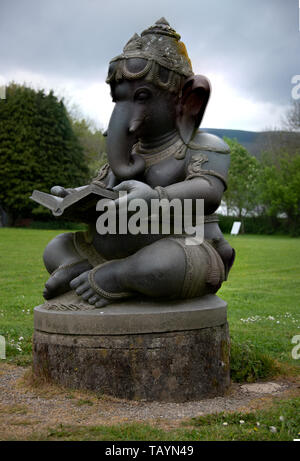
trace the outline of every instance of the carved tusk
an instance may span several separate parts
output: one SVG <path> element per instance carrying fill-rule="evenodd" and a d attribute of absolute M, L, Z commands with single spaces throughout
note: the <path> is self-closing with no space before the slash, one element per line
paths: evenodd
<path fill-rule="evenodd" d="M 143 121 L 143 119 L 136 119 L 132 121 L 129 127 L 129 131 L 130 133 L 134 133 L 141 125 Z"/>

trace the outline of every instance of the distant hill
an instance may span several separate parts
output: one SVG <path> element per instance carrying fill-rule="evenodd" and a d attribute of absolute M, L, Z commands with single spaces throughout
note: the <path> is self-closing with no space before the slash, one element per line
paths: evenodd
<path fill-rule="evenodd" d="M 296 149 L 300 151 L 300 133 L 281 131 L 272 131 L 258 132 L 239 130 L 205 128 L 201 128 L 202 131 L 216 135 L 222 138 L 226 137 L 231 139 L 235 139 L 248 150 L 248 152 L 258 158 L 260 158 L 262 152 L 267 151 L 274 150 L 285 147 L 290 150 L 292 149 Z"/>

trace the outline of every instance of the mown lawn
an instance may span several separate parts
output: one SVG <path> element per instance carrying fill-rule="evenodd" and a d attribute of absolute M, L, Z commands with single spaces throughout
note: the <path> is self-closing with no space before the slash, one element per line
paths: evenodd
<path fill-rule="evenodd" d="M 61 232 L 57 231 L 3 228 L 0 231 L 0 334 L 4 336 L 6 341 L 6 351 L 7 359 L 21 364 L 30 360 L 31 350 L 31 341 L 33 330 L 33 308 L 43 302 L 42 292 L 43 286 L 48 277 L 44 267 L 42 257 L 44 248 L 53 237 Z"/>
<path fill-rule="evenodd" d="M 227 282 L 217 294 L 228 302 L 228 315 L 232 346 L 232 367 L 250 367 L 252 372 L 241 376 L 238 380 L 269 377 L 268 372 L 264 373 L 266 365 L 265 358 L 288 366 L 298 375 L 300 359 L 296 360 L 292 358 L 292 338 L 300 333 L 300 240 L 287 237 L 242 235 L 235 237 L 227 237 L 236 250 L 236 261 Z M 147 424 L 121 424 L 113 426 L 63 426 L 50 428 L 47 434 L 33 434 L 29 439 L 38 440 L 250 440 L 291 440 L 300 436 L 299 405 L 299 397 L 273 403 L 269 409 L 256 411 L 245 414 L 233 413 L 206 416 L 192 419 L 175 430 L 165 431 Z M 33 330 L 33 307 L 43 302 L 42 293 L 43 285 L 48 277 L 43 265 L 42 256 L 45 245 L 61 231 L 52 230 L 12 229 L 4 228 L 0 230 L 0 334 L 6 338 L 6 361 L 22 365 L 31 363 L 31 341 Z M 262 373 L 254 371 L 261 366 Z M 275 433 L 269 428 L 275 426 Z"/>
<path fill-rule="evenodd" d="M 242 235 L 228 238 L 231 244 L 236 250 L 236 261 L 229 276 L 228 282 L 224 284 L 218 294 L 228 302 L 228 316 L 231 336 L 233 341 L 239 344 L 248 343 L 254 345 L 255 349 L 270 356 L 275 359 L 296 365 L 291 353 L 294 346 L 291 342 L 293 336 L 300 334 L 300 239 L 280 236 L 264 236 Z"/>
<path fill-rule="evenodd" d="M 237 254 L 235 263 L 227 281 L 217 294 L 228 302 L 228 314 L 231 337 L 233 344 L 246 345 L 281 362 L 287 362 L 295 366 L 299 362 L 293 359 L 291 353 L 293 346 L 291 342 L 293 336 L 300 334 L 300 240 L 287 237 L 242 235 L 235 237 L 227 237 Z M 33 307 L 43 302 L 42 293 L 43 286 L 48 276 L 43 264 L 42 255 L 46 244 L 56 235 L 63 231 L 1 228 L 0 234 L 0 334 L 5 337 L 7 345 L 7 358 L 22 363 L 31 352 L 31 340 L 33 329 Z"/>

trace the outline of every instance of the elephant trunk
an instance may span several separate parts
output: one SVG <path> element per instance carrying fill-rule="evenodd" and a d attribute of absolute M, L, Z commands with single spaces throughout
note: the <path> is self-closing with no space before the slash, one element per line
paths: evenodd
<path fill-rule="evenodd" d="M 137 141 L 136 132 L 142 123 L 142 119 L 133 118 L 130 122 L 128 115 L 128 110 L 123 106 L 115 107 L 110 120 L 107 135 L 107 154 L 110 167 L 117 178 L 122 180 L 131 179 L 142 173 L 145 169 L 145 163 L 143 158 L 132 153 L 132 147 Z"/>

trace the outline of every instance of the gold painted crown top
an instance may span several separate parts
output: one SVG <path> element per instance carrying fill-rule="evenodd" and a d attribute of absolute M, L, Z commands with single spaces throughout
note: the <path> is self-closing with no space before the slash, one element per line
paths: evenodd
<path fill-rule="evenodd" d="M 192 65 L 187 53 L 184 43 L 180 41 L 180 36 L 169 24 L 165 18 L 161 18 L 152 26 L 142 32 L 141 35 L 135 34 L 133 36 L 127 43 L 124 48 L 122 54 L 117 56 L 110 61 L 112 62 L 134 58 L 142 58 L 149 61 L 153 61 L 166 68 L 186 77 L 193 75 Z"/>

